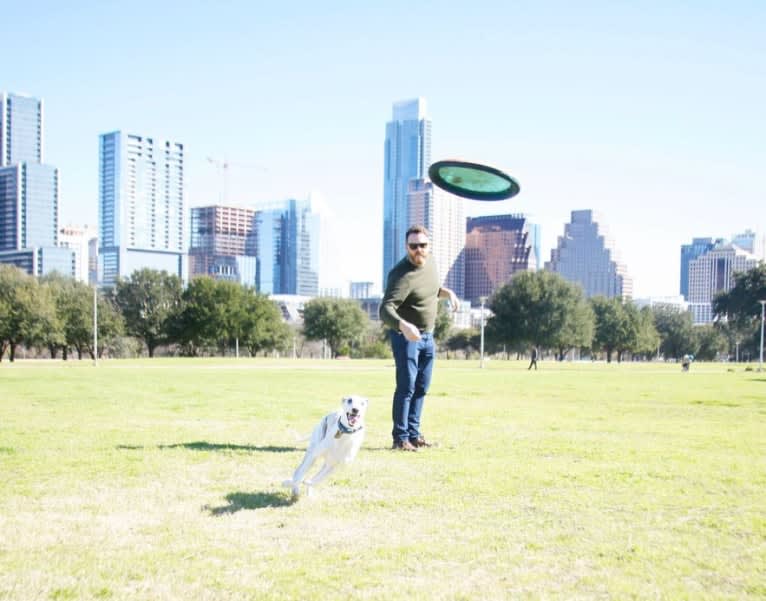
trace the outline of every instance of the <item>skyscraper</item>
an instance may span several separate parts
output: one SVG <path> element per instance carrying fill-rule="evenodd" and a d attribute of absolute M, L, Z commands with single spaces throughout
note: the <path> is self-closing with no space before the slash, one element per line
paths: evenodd
<path fill-rule="evenodd" d="M 687 302 L 689 299 L 689 263 L 709 250 L 713 248 L 714 244 L 713 239 L 708 237 L 702 237 L 700 238 L 693 238 L 691 244 L 685 244 L 681 246 L 680 265 L 680 293 Z"/>
<path fill-rule="evenodd" d="M 759 261 L 754 255 L 733 244 L 724 242 L 719 240 L 711 249 L 689 262 L 689 308 L 692 313 L 694 324 L 702 324 L 709 323 L 713 321 L 712 302 L 715 295 L 722 292 L 727 292 L 734 286 L 734 274 L 743 271 L 747 271 L 756 267 Z"/>
<path fill-rule="evenodd" d="M 43 163 L 43 103 L 41 99 L 13 94 L 0 93 L 0 167 L 13 165 L 24 162 L 37 163 Z"/>
<path fill-rule="evenodd" d="M 255 217 L 256 227 L 256 252 L 258 265 L 256 279 L 256 287 L 259 292 L 266 294 L 286 294 L 308 296 L 316 296 L 319 291 L 319 263 L 320 217 L 315 210 L 311 199 L 305 200 L 291 199 L 262 209 L 258 209 Z"/>
<path fill-rule="evenodd" d="M 58 247 L 59 239 L 59 173 L 56 167 L 42 163 L 43 151 L 43 100 L 14 94 L 0 93 L 0 263 L 14 264 L 31 275 L 41 275 L 54 271 L 70 276 L 74 274 L 74 257 L 70 250 Z"/>
<path fill-rule="evenodd" d="M 233 281 L 250 286 L 256 286 L 256 237 L 255 222 L 256 210 L 247 208 L 219 206 L 195 207 L 191 209 L 191 244 L 189 250 L 189 276 L 207 275 L 217 279 Z"/>
<path fill-rule="evenodd" d="M 99 282 L 106 287 L 114 285 L 118 277 L 129 277 L 134 271 L 144 268 L 162 270 L 186 280 L 187 270 L 185 253 L 184 188 L 184 147 L 181 143 L 117 131 L 100 135 L 99 150 Z"/>
<path fill-rule="evenodd" d="M 557 248 L 551 251 L 551 260 L 545 264 L 545 269 L 559 274 L 567 280 L 580 285 L 586 297 L 597 296 L 631 298 L 633 292 L 632 279 L 628 276 L 626 267 L 619 260 L 614 244 L 598 221 L 594 220 L 594 213 L 590 210 L 571 211 L 571 222 L 565 225 L 564 235 L 558 238 Z"/>
<path fill-rule="evenodd" d="M 529 223 L 523 215 L 506 214 L 468 218 L 465 237 L 465 297 L 474 305 L 478 305 L 482 296 L 490 297 L 499 287 L 510 281 L 517 272 L 537 269 L 537 263 Z"/>
<path fill-rule="evenodd" d="M 384 150 L 383 254 L 383 287 L 389 270 L 405 255 L 406 232 L 409 226 L 408 187 L 411 179 L 425 179 L 431 162 L 431 122 L 426 113 L 426 100 L 421 98 L 394 103 L 392 120 L 386 124 L 386 134 Z"/>
<path fill-rule="evenodd" d="M 763 233 L 759 234 L 747 228 L 745 231 L 732 236 L 731 243 L 754 255 L 757 259 L 766 260 L 766 237 Z"/>
<path fill-rule="evenodd" d="M 413 179 L 409 181 L 408 195 L 409 215 L 408 222 L 412 224 L 423 224 L 431 233 L 431 251 L 436 263 L 442 286 L 452 289 L 459 298 L 463 298 L 465 285 L 464 249 L 465 245 L 465 226 L 466 220 L 463 200 L 438 188 L 428 181 L 421 179 Z M 404 242 L 399 257 L 405 256 Z"/>

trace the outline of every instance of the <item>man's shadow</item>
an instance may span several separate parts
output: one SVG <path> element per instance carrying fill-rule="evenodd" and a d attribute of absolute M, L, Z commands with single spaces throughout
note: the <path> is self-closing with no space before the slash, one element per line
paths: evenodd
<path fill-rule="evenodd" d="M 208 505 L 203 506 L 203 510 L 208 512 L 215 517 L 227 514 L 232 514 L 242 510 L 250 510 L 261 509 L 271 507 L 284 507 L 289 506 L 295 503 L 297 500 L 290 495 L 283 493 L 253 493 L 236 492 L 226 495 L 225 499 L 229 504 L 215 507 Z"/>

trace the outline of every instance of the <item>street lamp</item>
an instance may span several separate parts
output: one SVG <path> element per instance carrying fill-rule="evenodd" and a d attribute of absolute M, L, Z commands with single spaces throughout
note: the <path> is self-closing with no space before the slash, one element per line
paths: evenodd
<path fill-rule="evenodd" d="M 764 340 L 764 319 L 766 304 L 766 300 L 761 300 L 757 301 L 761 304 L 761 319 L 760 342 L 760 347 L 759 372 L 763 370 L 763 362 Z"/>
<path fill-rule="evenodd" d="M 481 304 L 481 323 L 480 346 L 480 368 L 484 368 L 484 329 L 485 325 L 484 312 L 484 307 L 487 300 L 487 296 L 481 296 L 479 300 Z"/>

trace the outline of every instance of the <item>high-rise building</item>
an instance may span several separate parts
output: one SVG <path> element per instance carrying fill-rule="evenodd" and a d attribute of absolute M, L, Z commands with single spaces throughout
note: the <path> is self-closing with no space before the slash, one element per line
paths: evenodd
<path fill-rule="evenodd" d="M 41 99 L 13 94 L 0 93 L 0 167 L 13 165 L 24 162 L 37 163 L 43 163 L 43 103 Z"/>
<path fill-rule="evenodd" d="M 431 162 L 431 120 L 427 117 L 425 99 L 418 98 L 394 103 L 392 120 L 386 124 L 386 133 L 384 149 L 384 192 L 383 215 L 383 287 L 389 270 L 401 259 L 405 251 L 406 232 L 410 225 L 408 200 L 409 182 L 413 179 L 425 179 Z"/>
<path fill-rule="evenodd" d="M 766 236 L 762 234 L 759 234 L 747 228 L 744 232 L 732 236 L 731 243 L 754 255 L 757 259 L 766 260 Z"/>
<path fill-rule="evenodd" d="M 372 292 L 374 288 L 373 282 L 363 281 L 352 281 L 350 284 L 350 299 L 368 299 L 372 297 Z"/>
<path fill-rule="evenodd" d="M 756 267 L 759 262 L 758 258 L 734 244 L 719 241 L 709 250 L 689 262 L 689 307 L 695 324 L 704 324 L 713 322 L 712 301 L 716 294 L 729 291 L 734 285 L 734 275 L 739 272 L 747 271 Z"/>
<path fill-rule="evenodd" d="M 468 218 L 465 236 L 465 298 L 475 305 L 480 304 L 480 297 L 489 297 L 500 287 L 511 280 L 516 273 L 529 270 L 536 270 L 536 261 L 530 233 L 530 224 L 523 215 L 506 214 Z"/>
<path fill-rule="evenodd" d="M 691 244 L 685 244 L 681 245 L 680 265 L 680 293 L 687 302 L 689 299 L 689 263 L 709 250 L 713 248 L 714 244 L 713 239 L 708 237 L 693 238 Z"/>
<path fill-rule="evenodd" d="M 193 207 L 191 211 L 191 244 L 189 250 L 189 278 L 205 275 L 221 280 L 227 280 L 254 287 L 256 283 L 256 237 L 255 222 L 256 210 L 248 208 L 220 206 Z"/>
<path fill-rule="evenodd" d="M 460 299 L 464 296 L 465 282 L 464 250 L 465 246 L 465 213 L 463 200 L 440 189 L 427 180 L 413 179 L 409 181 L 408 194 L 409 215 L 408 220 L 410 224 L 422 224 L 430 231 L 431 253 L 437 265 L 437 271 L 442 280 L 442 285 L 453 290 Z M 406 255 L 406 249 L 403 242 L 397 261 Z"/>
<path fill-rule="evenodd" d="M 82 227 L 70 225 L 60 228 L 59 234 L 59 246 L 70 249 L 73 253 L 74 273 L 75 279 L 84 283 L 90 283 L 91 260 L 90 259 L 90 249 L 96 238 L 96 233 L 93 228 L 88 226 Z"/>
<path fill-rule="evenodd" d="M 184 146 L 177 142 L 116 131 L 99 136 L 99 282 L 105 286 L 113 286 L 118 278 L 130 276 L 134 271 L 145 268 L 167 271 L 186 280 L 187 266 L 185 251 Z"/>
<path fill-rule="evenodd" d="M 56 271 L 64 275 L 73 276 L 74 260 L 71 250 L 59 247 L 59 173 L 56 167 L 42 163 L 43 153 L 43 100 L 14 94 L 0 93 L 0 263 L 13 264 L 36 276 Z"/>
<path fill-rule="evenodd" d="M 603 296 L 609 298 L 620 297 L 624 299 L 632 298 L 633 286 L 626 268 L 619 259 L 614 244 L 599 221 L 594 220 L 595 214 L 590 210 L 571 211 L 571 222 L 565 225 L 564 235 L 558 238 L 557 248 L 551 251 L 551 260 L 545 263 L 545 270 L 560 274 L 566 280 L 580 285 L 586 297 Z"/>
<path fill-rule="evenodd" d="M 311 199 L 301 201 L 291 199 L 281 203 L 257 210 L 255 219 L 256 225 L 256 252 L 258 265 L 256 279 L 256 290 L 265 294 L 279 294 L 300 295 L 309 297 L 319 295 L 319 262 L 320 216 L 314 209 Z"/>

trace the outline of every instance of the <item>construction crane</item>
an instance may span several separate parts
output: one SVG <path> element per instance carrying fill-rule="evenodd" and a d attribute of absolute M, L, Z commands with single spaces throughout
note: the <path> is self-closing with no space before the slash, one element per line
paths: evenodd
<path fill-rule="evenodd" d="M 260 165 L 249 163 L 242 163 L 229 161 L 225 159 L 219 159 L 207 156 L 209 157 L 206 157 L 208 162 L 215 165 L 220 171 L 222 183 L 222 192 L 220 200 L 224 204 L 228 202 L 228 175 L 230 167 L 256 169 L 267 173 L 268 169 Z"/>

